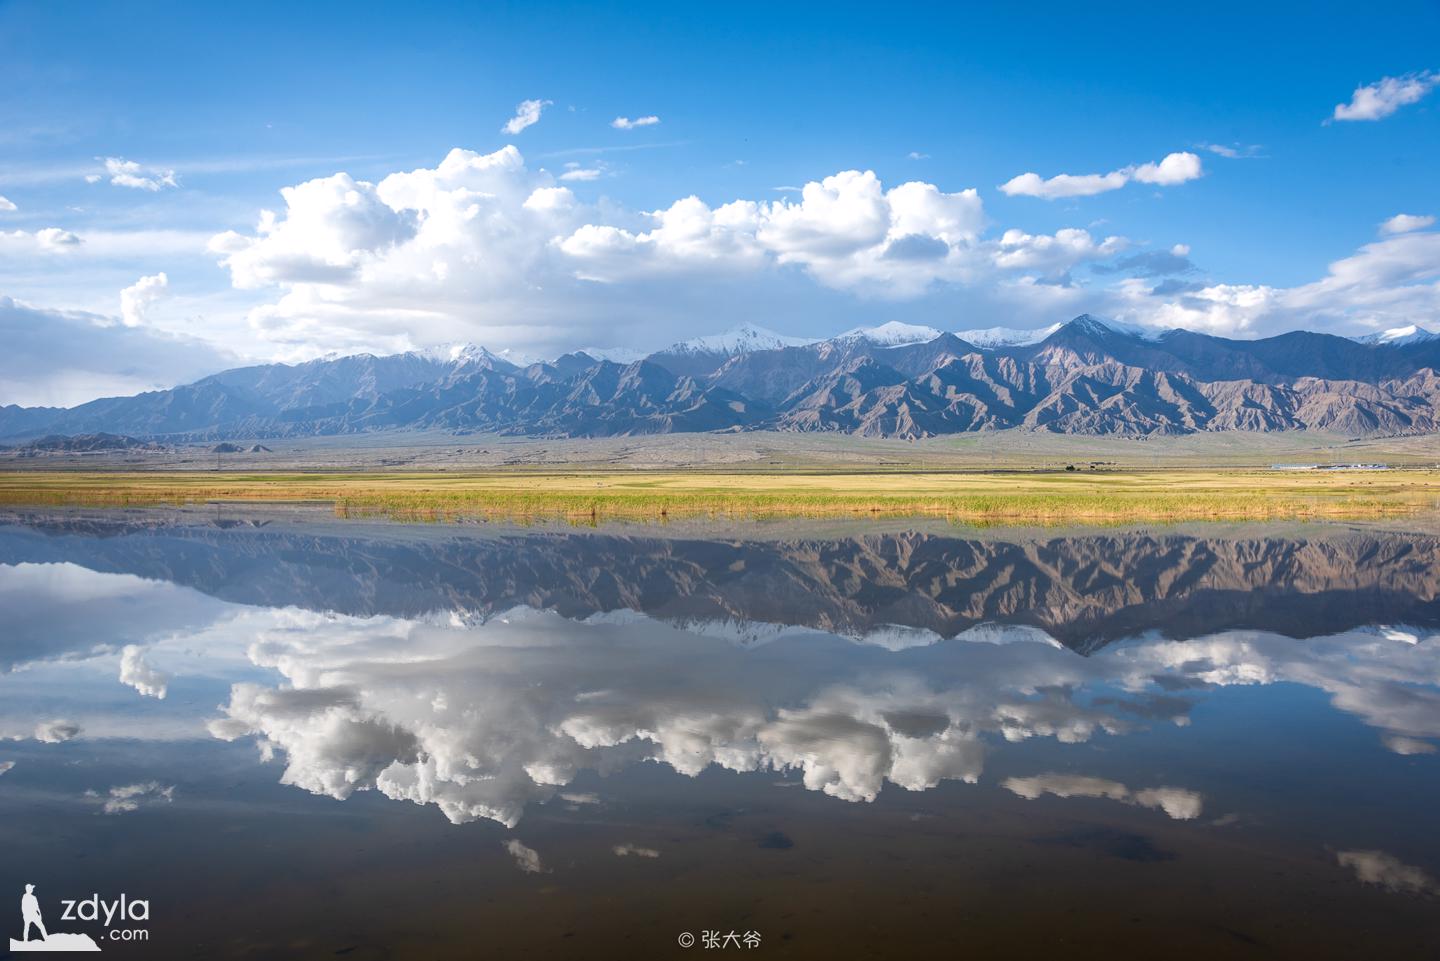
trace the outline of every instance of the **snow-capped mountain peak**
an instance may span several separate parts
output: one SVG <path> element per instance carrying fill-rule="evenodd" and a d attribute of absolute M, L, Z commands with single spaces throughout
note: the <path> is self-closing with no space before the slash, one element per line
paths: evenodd
<path fill-rule="evenodd" d="M 647 352 L 630 348 L 618 347 L 606 348 L 584 347 L 578 349 L 575 353 L 583 354 L 595 360 L 602 360 L 624 365 L 628 365 L 644 358 Z"/>
<path fill-rule="evenodd" d="M 791 346 L 801 346 L 813 343 L 815 339 L 794 337 L 783 335 L 751 323 L 745 323 L 722 333 L 698 337 L 675 344 L 665 349 L 663 353 L 693 354 L 698 353 L 731 355 L 756 351 L 776 349 Z"/>
<path fill-rule="evenodd" d="M 1089 314 L 1083 314 L 1074 318 L 1069 323 L 1058 326 L 1095 335 L 1118 334 L 1149 341 L 1157 341 L 1171 331 L 1162 329 L 1097 317 Z"/>
<path fill-rule="evenodd" d="M 521 364 L 526 362 L 517 357 L 509 357 L 510 351 L 497 354 L 480 345 L 466 342 L 456 342 L 431 346 L 411 351 L 413 355 L 437 362 L 458 366 L 466 366 L 474 364 L 492 364 L 496 363 Z"/>
<path fill-rule="evenodd" d="M 1057 323 L 1046 327 L 1035 329 L 1021 329 L 997 327 L 959 331 L 955 334 L 958 338 L 983 349 L 994 349 L 1015 346 L 1026 346 L 1038 343 L 1061 328 L 1063 324 Z"/>
<path fill-rule="evenodd" d="M 867 328 L 856 327 L 839 335 L 834 340 L 865 340 L 875 345 L 887 347 L 929 342 L 942 335 L 942 332 L 932 327 L 908 324 L 897 321 L 891 321 L 878 326 Z"/>
<path fill-rule="evenodd" d="M 1399 346 L 1430 341 L 1440 339 L 1440 333 L 1433 332 L 1415 324 L 1411 324 L 1350 338 L 1361 344 Z"/>

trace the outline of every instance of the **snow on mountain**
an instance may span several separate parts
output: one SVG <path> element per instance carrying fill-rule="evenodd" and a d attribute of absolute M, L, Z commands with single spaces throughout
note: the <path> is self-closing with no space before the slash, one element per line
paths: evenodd
<path fill-rule="evenodd" d="M 815 339 L 786 336 L 752 324 L 746 323 L 720 334 L 699 337 L 674 344 L 659 353 L 672 354 L 722 354 L 729 355 L 794 346 L 801 346 L 814 343 Z"/>
<path fill-rule="evenodd" d="M 1433 332 L 1415 324 L 1412 324 L 1349 338 L 1359 343 L 1370 345 L 1377 345 L 1399 346 L 1430 341 L 1440 339 L 1440 333 Z"/>
<path fill-rule="evenodd" d="M 1026 346 L 1038 343 L 1061 328 L 1063 324 L 1057 323 L 1047 327 L 1035 329 L 1020 329 L 997 327 L 959 331 L 955 333 L 958 338 L 983 349 L 994 349 L 1015 346 Z"/>
<path fill-rule="evenodd" d="M 628 365 L 642 359 L 648 354 L 644 351 L 621 347 L 603 348 L 586 347 L 577 349 L 576 353 L 580 353 L 597 360 L 603 360 L 619 364 Z"/>
<path fill-rule="evenodd" d="M 410 352 L 412 355 L 434 361 L 457 366 L 467 366 L 476 364 L 491 365 L 496 363 L 520 365 L 527 364 L 529 360 L 509 350 L 497 354 L 480 345 L 462 342 L 454 342 L 422 348 Z"/>
<path fill-rule="evenodd" d="M 1102 319 L 1089 314 L 1082 314 L 1060 327 L 1067 327 L 1092 333 L 1116 333 L 1152 341 L 1157 340 L 1169 331 L 1108 319 Z"/>
<path fill-rule="evenodd" d="M 942 332 L 932 327 L 908 324 L 896 321 L 892 321 L 875 327 L 867 328 L 853 328 L 832 339 L 837 341 L 862 339 L 880 346 L 889 347 L 928 342 L 940 336 Z"/>

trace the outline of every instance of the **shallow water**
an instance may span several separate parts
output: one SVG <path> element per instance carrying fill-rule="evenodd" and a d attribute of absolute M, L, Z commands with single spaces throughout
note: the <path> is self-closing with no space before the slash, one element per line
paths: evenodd
<path fill-rule="evenodd" d="M 584 531 L 359 523 L 308 511 L 7 512 L 0 519 L 0 768 L 0 894 L 34 882 L 50 930 L 91 934 L 111 954 L 140 957 L 683 957 L 714 949 L 796 958 L 905 957 L 1430 957 L 1440 930 L 1440 534 L 1365 526 L 1244 526 L 1053 532 L 789 524 Z M 61 920 L 64 899 L 145 898 L 149 919 L 123 924 Z M 19 937 L 19 910 L 2 909 L 0 931 Z M 143 946 L 114 940 L 120 930 L 145 932 Z"/>

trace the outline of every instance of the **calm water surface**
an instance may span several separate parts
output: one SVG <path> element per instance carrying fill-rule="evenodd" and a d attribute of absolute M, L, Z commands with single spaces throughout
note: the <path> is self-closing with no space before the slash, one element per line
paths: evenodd
<path fill-rule="evenodd" d="M 311 511 L 6 512 L 0 527 L 0 932 L 20 937 L 19 894 L 33 882 L 50 930 L 90 934 L 110 956 L 158 958 L 680 958 L 724 952 L 791 958 L 1302 958 L 1435 958 L 1440 927 L 1440 534 L 1365 526 L 1160 528 L 1067 532 L 813 525 L 532 530 L 339 521 Z M 62 918 L 64 899 L 146 899 L 150 918 L 121 925 Z M 145 930 L 146 944 L 118 942 L 114 930 Z"/>

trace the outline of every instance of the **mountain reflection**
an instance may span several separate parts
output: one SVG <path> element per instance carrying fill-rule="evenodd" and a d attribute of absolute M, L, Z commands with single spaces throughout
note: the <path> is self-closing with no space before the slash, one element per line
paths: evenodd
<path fill-rule="evenodd" d="M 3 667 L 115 661 L 113 678 L 154 701 L 174 682 L 165 651 L 177 646 L 216 665 L 242 660 L 258 679 L 229 684 L 225 703 L 194 721 L 222 740 L 249 740 L 284 765 L 283 782 L 338 799 L 366 789 L 438 808 L 455 823 L 484 818 L 514 826 L 528 806 L 552 800 L 585 769 L 608 773 L 648 760 L 692 776 L 713 765 L 738 772 L 798 771 L 806 787 L 848 801 L 873 801 L 886 785 L 920 792 L 946 781 L 977 782 L 1005 745 L 1035 739 L 1075 745 L 1150 729 L 1181 737 L 1195 705 L 1222 687 L 1294 684 L 1322 692 L 1395 754 L 1431 754 L 1440 735 L 1440 645 L 1434 635 L 1438 540 L 1430 535 L 1337 529 L 1290 536 L 1129 533 L 985 537 L 923 532 L 755 540 L 352 526 L 337 522 L 216 523 L 150 516 L 122 519 L 40 515 L 0 526 L 0 593 L 12 623 Z M 1105 798 L 1187 820 L 1199 815 L 1206 798 L 1184 781 L 1126 783 L 1082 774 L 1037 772 L 1001 782 L 1013 795 Z M 0 716 L 0 736 L 33 728 L 34 719 Z"/>
<path fill-rule="evenodd" d="M 71 562 L 99 571 L 130 574 L 185 586 L 233 603 L 371 616 L 420 617 L 444 610 L 478 621 L 518 607 L 550 610 L 575 620 L 634 612 L 695 631 L 754 641 L 802 627 L 893 646 L 928 643 L 992 624 L 1030 626 L 1079 651 L 1162 628 L 1168 637 L 1190 637 L 1241 626 L 1304 637 L 1372 624 L 1440 625 L 1440 536 L 1339 527 L 1296 534 L 1137 532 L 966 535 L 934 530 L 819 537 L 805 533 L 761 538 L 636 534 L 517 532 L 273 520 L 204 521 L 157 513 L 134 515 L 0 515 L 0 564 Z"/>

